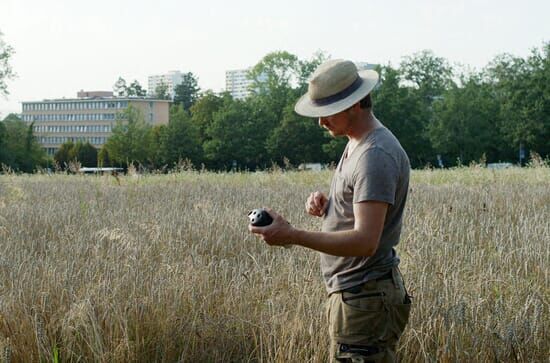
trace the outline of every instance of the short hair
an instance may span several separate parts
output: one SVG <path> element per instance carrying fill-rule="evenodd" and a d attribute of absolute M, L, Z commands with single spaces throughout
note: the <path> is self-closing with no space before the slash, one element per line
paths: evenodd
<path fill-rule="evenodd" d="M 372 100 L 369 92 L 364 98 L 360 100 L 360 105 L 361 109 L 371 109 L 372 107 Z"/>

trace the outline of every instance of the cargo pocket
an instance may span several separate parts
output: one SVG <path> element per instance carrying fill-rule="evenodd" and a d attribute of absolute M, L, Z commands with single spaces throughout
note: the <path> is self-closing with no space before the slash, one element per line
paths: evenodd
<path fill-rule="evenodd" d="M 397 340 L 398 340 L 405 328 L 407 324 L 409 319 L 412 302 L 410 296 L 406 293 L 404 301 L 402 304 L 394 304 L 390 305 L 391 326 L 392 332 Z"/>
<path fill-rule="evenodd" d="M 357 343 L 376 342 L 380 340 L 387 334 L 388 326 L 388 310 L 385 300 L 385 293 L 382 291 L 363 291 L 355 293 L 344 292 L 340 294 L 340 298 L 333 308 L 330 318 L 333 326 L 333 335 L 338 338 L 338 342 L 352 344 Z"/>

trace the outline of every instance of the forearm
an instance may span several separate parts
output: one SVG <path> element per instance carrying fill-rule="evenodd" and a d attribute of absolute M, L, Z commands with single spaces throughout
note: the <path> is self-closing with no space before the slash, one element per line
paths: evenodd
<path fill-rule="evenodd" d="M 291 243 L 299 245 L 321 252 L 337 256 L 371 256 L 375 253 L 378 246 L 378 240 L 370 239 L 363 233 L 356 230 L 352 230 L 332 232 L 316 232 L 297 229 L 294 229 L 290 237 Z"/>

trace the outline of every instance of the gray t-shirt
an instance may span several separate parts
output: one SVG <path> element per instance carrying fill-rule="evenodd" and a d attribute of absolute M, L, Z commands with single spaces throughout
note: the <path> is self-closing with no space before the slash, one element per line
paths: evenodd
<path fill-rule="evenodd" d="M 342 257 L 321 253 L 321 269 L 329 293 L 343 290 L 382 276 L 399 263 L 399 259 L 394 248 L 399 242 L 402 224 L 402 219 L 408 190 L 410 167 L 407 155 L 394 135 L 385 126 L 373 130 L 357 145 L 350 155 L 346 158 L 347 147 L 337 167 L 331 183 L 328 206 L 323 221 L 322 230 L 326 232 L 349 230 L 354 228 L 353 204 L 370 200 L 385 202 L 389 204 L 382 233 L 377 251 L 372 257 Z"/>

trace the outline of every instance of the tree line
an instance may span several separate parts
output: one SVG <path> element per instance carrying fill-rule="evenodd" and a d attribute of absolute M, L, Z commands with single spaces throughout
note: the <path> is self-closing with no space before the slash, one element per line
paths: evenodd
<path fill-rule="evenodd" d="M 302 117 L 293 112 L 295 101 L 307 90 L 307 79 L 318 65 L 329 57 L 322 52 L 305 61 L 288 52 L 279 51 L 267 55 L 248 72 L 252 82 L 250 96 L 243 100 L 234 99 L 227 93 L 200 92 L 195 75 L 187 73 L 182 84 L 176 88 L 167 125 L 150 125 L 136 109 L 130 107 L 119 115 L 110 138 L 96 154 L 86 145 L 71 144 L 63 146 L 55 156 L 59 164 L 75 159 L 88 166 L 127 166 L 130 162 L 151 169 L 171 168 L 183 160 L 209 169 L 224 170 L 234 168 L 252 170 L 270 167 L 274 164 L 285 166 L 309 162 L 331 163 L 337 162 L 347 140 L 343 138 L 334 139 L 319 127 L 316 120 Z M 379 66 L 380 83 L 372 94 L 374 113 L 398 138 L 409 156 L 413 167 L 467 164 L 473 162 L 518 162 L 520 148 L 527 156 L 532 151 L 546 158 L 550 157 L 550 43 L 546 43 L 523 58 L 507 54 L 497 56 L 481 70 L 453 65 L 430 51 L 423 51 L 404 58 L 397 67 L 390 64 Z M 22 126 L 18 126 L 19 140 L 27 140 L 24 149 L 35 154 L 26 161 L 13 164 L 14 156 L 7 160 L 5 147 L 0 148 L 0 162 L 24 170 L 34 162 L 40 164 L 32 139 L 32 127 L 23 132 Z M 114 86 L 118 95 L 145 92 L 135 81 L 129 86 L 120 78 Z M 159 98 L 167 98 L 166 89 L 160 85 L 155 92 Z M 0 126 L 0 145 L 11 137 Z M 14 123 L 14 115 L 9 115 L 10 122 Z"/>

